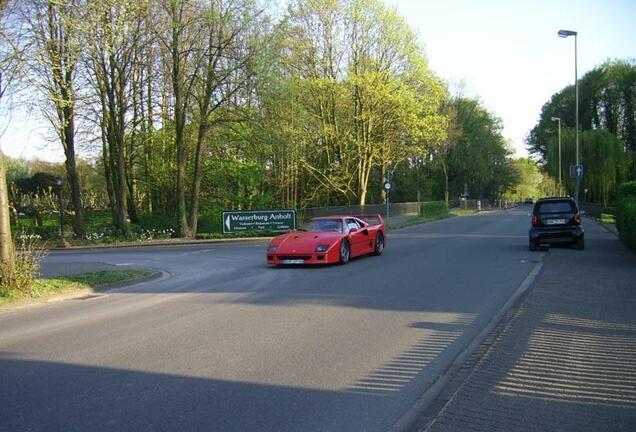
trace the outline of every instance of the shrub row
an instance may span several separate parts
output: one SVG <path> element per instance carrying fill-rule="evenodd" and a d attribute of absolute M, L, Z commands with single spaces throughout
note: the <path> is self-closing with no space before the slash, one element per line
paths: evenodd
<path fill-rule="evenodd" d="M 616 223 L 622 240 L 631 248 L 636 251 L 636 181 L 624 183 L 618 188 L 616 211 Z"/>
<path fill-rule="evenodd" d="M 420 204 L 420 216 L 425 217 L 444 217 L 448 216 L 448 209 L 444 201 L 440 201 L 438 202 L 428 202 Z"/>

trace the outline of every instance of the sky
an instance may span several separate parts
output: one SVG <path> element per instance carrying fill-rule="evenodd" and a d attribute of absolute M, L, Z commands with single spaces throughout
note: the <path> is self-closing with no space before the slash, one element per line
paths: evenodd
<path fill-rule="evenodd" d="M 559 29 L 578 31 L 578 74 L 580 78 L 588 71 L 609 59 L 636 59 L 636 0 L 523 1 L 463 0 L 385 0 L 386 4 L 394 6 L 418 34 L 430 66 L 455 91 L 459 88 L 464 96 L 477 97 L 490 111 L 503 120 L 504 136 L 510 143 L 517 157 L 526 156 L 524 138 L 538 120 L 542 106 L 555 93 L 574 82 L 574 38 L 558 38 L 557 33 Z M 46 123 L 39 119 L 37 113 L 28 113 L 25 108 L 0 111 L 0 144 L 4 152 L 12 157 L 35 158 L 52 161 L 63 161 L 63 154 Z"/>
<path fill-rule="evenodd" d="M 461 88 L 464 95 L 479 98 L 488 109 L 503 120 L 505 137 L 511 144 L 517 156 L 526 156 L 524 140 L 529 131 L 536 125 L 543 105 L 557 92 L 566 86 L 574 83 L 574 38 L 559 38 L 557 32 L 561 29 L 578 31 L 578 77 L 609 59 L 636 59 L 636 0 L 527 1 L 457 0 L 387 0 L 386 4 L 393 5 L 419 35 L 431 68 L 454 89 Z"/>

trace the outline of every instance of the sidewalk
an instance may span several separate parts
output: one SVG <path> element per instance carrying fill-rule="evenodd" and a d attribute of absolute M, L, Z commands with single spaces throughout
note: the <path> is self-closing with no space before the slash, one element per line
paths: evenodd
<path fill-rule="evenodd" d="M 630 251 L 612 234 L 593 221 L 586 221 L 586 250 L 578 251 L 562 248 L 551 248 L 544 260 L 545 264 L 529 294 L 499 327 L 499 331 L 477 351 L 483 353 L 458 389 L 442 410 L 425 430 L 429 432 L 510 431 L 636 431 L 636 254 Z M 437 400 L 435 404 L 442 405 L 444 401 Z"/>

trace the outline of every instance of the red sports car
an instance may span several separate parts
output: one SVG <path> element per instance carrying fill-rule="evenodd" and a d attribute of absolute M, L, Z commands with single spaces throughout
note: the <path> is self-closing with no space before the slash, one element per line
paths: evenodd
<path fill-rule="evenodd" d="M 319 217 L 312 219 L 300 229 L 275 237 L 270 243 L 267 250 L 267 263 L 275 265 L 298 264 L 305 264 L 309 265 L 339 263 L 344 264 L 348 262 L 350 258 L 368 254 L 379 255 L 383 252 L 386 242 L 386 235 L 384 221 L 380 215 L 368 216 L 337 216 Z"/>

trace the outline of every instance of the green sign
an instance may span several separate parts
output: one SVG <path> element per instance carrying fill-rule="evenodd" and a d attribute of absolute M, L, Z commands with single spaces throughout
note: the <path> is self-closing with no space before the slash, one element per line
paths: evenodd
<path fill-rule="evenodd" d="M 223 233 L 229 233 L 249 231 L 286 231 L 289 229 L 295 229 L 296 217 L 296 212 L 292 209 L 286 209 L 282 210 L 245 211 L 231 212 L 223 212 L 222 217 Z"/>

